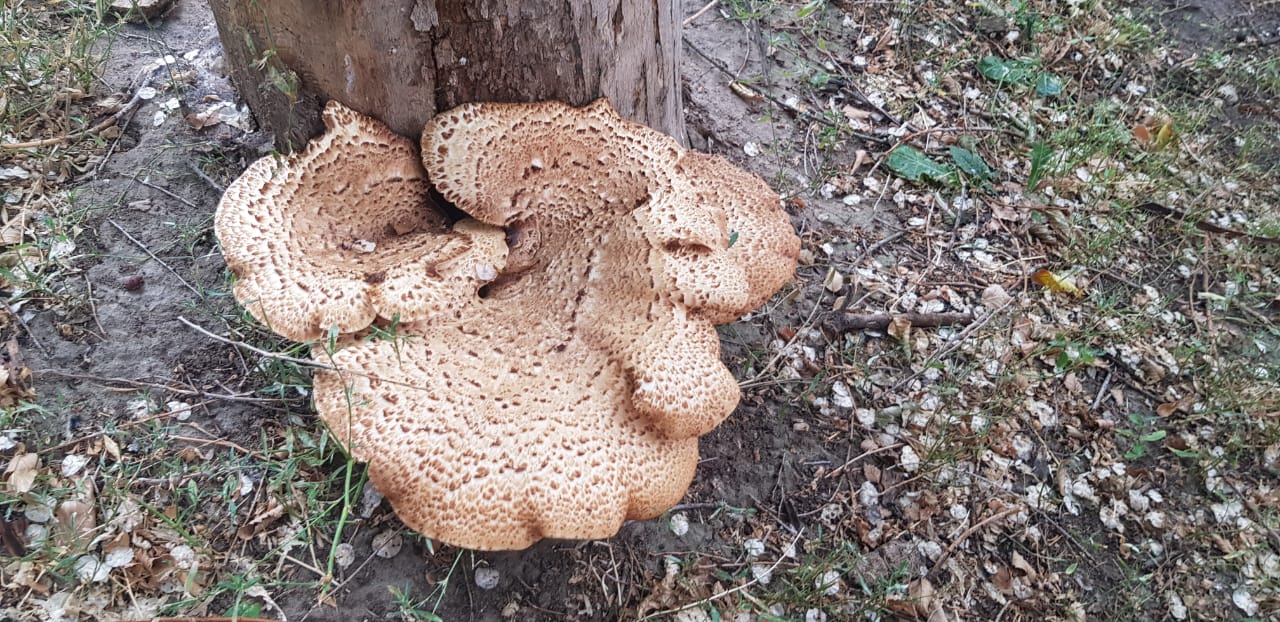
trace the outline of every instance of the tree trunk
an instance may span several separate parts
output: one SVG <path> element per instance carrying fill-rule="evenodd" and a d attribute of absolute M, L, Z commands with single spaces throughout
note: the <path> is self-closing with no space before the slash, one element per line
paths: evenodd
<path fill-rule="evenodd" d="M 402 136 L 417 137 L 427 119 L 456 105 L 476 101 L 518 102 L 557 99 L 578 106 L 605 96 L 624 117 L 669 133 L 684 143 L 681 96 L 678 77 L 679 26 L 674 0 L 382 0 L 210 0 L 225 52 L 227 68 L 263 128 L 273 132 L 281 149 L 300 146 L 322 130 L 318 114 L 325 100 L 333 99 L 383 121 Z"/>

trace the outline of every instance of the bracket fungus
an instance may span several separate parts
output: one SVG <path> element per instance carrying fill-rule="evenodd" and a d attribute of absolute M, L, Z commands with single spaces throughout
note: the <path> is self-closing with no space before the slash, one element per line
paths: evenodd
<path fill-rule="evenodd" d="M 449 544 L 479 549 L 520 549 L 544 538 L 588 539 L 612 536 L 624 520 L 654 518 L 680 500 L 694 475 L 698 438 L 718 425 L 739 403 L 738 383 L 720 360 L 715 324 L 730 321 L 764 303 L 793 273 L 800 244 L 776 195 L 764 182 L 715 156 L 688 151 L 660 132 L 623 120 L 603 99 L 581 109 L 558 103 L 464 105 L 431 119 L 421 137 L 421 165 L 403 140 L 373 121 L 331 102 L 324 114 L 329 131 L 297 157 L 258 161 L 226 192 L 215 223 L 229 264 L 240 278 L 234 293 L 256 316 L 285 337 L 314 340 L 336 325 L 341 338 L 313 346 L 313 357 L 333 367 L 316 372 L 314 398 L 319 415 L 355 459 L 369 463 L 370 479 L 408 526 Z M 465 219 L 453 222 L 429 203 L 427 180 Z"/>

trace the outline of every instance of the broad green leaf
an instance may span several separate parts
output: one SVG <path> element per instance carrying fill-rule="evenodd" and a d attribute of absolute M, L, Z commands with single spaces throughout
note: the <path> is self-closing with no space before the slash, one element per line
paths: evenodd
<path fill-rule="evenodd" d="M 978 66 L 979 71 L 986 77 L 991 80 L 999 82 L 1006 82 L 1014 79 L 1016 71 L 1015 66 L 1009 62 L 995 56 L 987 56 L 980 60 Z"/>
<path fill-rule="evenodd" d="M 1063 87 L 1060 79 L 1055 75 L 1042 72 L 1038 74 L 1036 81 L 1036 93 L 1042 96 L 1058 96 L 1062 91 Z"/>
<path fill-rule="evenodd" d="M 907 145 L 902 145 L 897 148 L 889 155 L 886 164 L 890 170 L 912 181 L 919 181 L 923 178 L 927 178 L 937 181 L 943 181 L 955 172 L 949 167 L 934 161 L 920 151 Z"/>
<path fill-rule="evenodd" d="M 980 155 L 966 149 L 959 147 L 953 146 L 948 149 L 952 159 L 958 169 L 963 172 L 971 178 L 981 181 L 988 181 L 991 177 L 992 171 Z"/>
<path fill-rule="evenodd" d="M 1167 431 L 1163 430 L 1158 430 L 1141 436 L 1140 439 L 1145 442 L 1155 442 L 1164 439 L 1167 435 Z"/>

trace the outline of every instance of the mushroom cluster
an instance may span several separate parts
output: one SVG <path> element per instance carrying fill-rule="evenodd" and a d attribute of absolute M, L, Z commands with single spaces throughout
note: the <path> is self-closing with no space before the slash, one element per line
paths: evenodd
<path fill-rule="evenodd" d="M 662 133 L 624 120 L 603 100 L 580 109 L 557 103 L 465 105 L 431 119 L 421 137 L 420 160 L 410 141 L 335 102 L 324 110 L 327 132 L 297 156 L 255 162 L 225 193 L 214 224 L 229 266 L 238 278 L 234 295 L 256 318 L 290 340 L 317 340 L 312 357 L 328 367 L 315 373 L 314 401 L 321 417 L 354 458 L 368 463 L 370 479 L 409 527 L 448 544 L 478 549 L 520 549 L 544 538 L 591 539 L 611 536 L 625 520 L 654 518 L 679 501 L 693 477 L 699 440 L 734 410 L 741 395 L 733 375 L 721 362 L 715 324 L 731 321 L 765 302 L 793 274 L 799 243 L 777 196 L 761 180 L 716 157 L 685 150 Z M 435 207 L 432 187 L 453 209 Z"/>

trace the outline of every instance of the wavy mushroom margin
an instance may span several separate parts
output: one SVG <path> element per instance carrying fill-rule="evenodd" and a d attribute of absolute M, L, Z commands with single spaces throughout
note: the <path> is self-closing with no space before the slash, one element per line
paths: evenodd
<path fill-rule="evenodd" d="M 653 518 L 679 501 L 692 479 L 698 458 L 697 437 L 715 428 L 736 406 L 740 396 L 736 381 L 720 360 L 716 324 L 733 320 L 768 300 L 793 274 L 799 243 L 777 196 L 762 181 L 719 158 L 685 150 L 666 135 L 621 119 L 605 101 L 580 109 L 558 103 L 465 105 L 430 120 L 421 139 L 422 162 L 437 191 L 470 218 L 465 232 L 429 216 L 412 216 L 410 235 L 441 235 L 450 242 L 421 243 L 426 250 L 456 244 L 461 263 L 441 304 L 398 324 L 393 337 L 354 336 L 368 312 L 338 329 L 346 335 L 335 350 L 317 347 L 313 356 L 343 371 L 316 372 L 315 409 L 354 458 L 368 463 L 371 480 L 407 525 L 433 539 L 473 549 L 522 549 L 543 538 L 591 539 L 612 536 L 625 520 Z M 353 140 L 330 139 L 352 123 L 377 143 L 395 143 L 375 121 L 363 117 L 337 124 L 307 150 L 319 162 L 344 162 Z M 290 199 L 279 209 L 297 233 L 313 230 L 298 223 L 337 206 L 300 206 Z M 376 244 L 399 249 L 395 223 L 370 221 L 337 237 L 392 232 Z M 294 255 L 314 247 L 277 243 L 268 263 L 315 265 Z M 417 274 L 439 288 L 439 267 Z M 500 250 L 489 246 L 497 231 L 503 235 Z M 271 284 L 298 291 L 282 277 Z M 326 185 L 325 175 L 303 175 Z M 377 286 L 364 296 L 377 301 Z M 413 261 L 413 251 L 396 257 Z"/>

